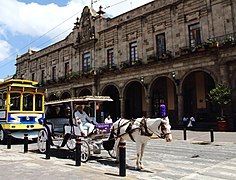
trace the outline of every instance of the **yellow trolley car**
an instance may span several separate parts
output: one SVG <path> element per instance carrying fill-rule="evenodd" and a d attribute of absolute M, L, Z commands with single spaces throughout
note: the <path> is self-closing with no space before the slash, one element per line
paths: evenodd
<path fill-rule="evenodd" d="M 0 141 L 4 141 L 8 133 L 10 133 L 12 137 L 17 138 L 23 138 L 24 134 L 28 134 L 29 139 L 38 137 L 38 133 L 43 127 L 42 123 L 44 118 L 44 98 L 45 88 L 39 86 L 38 82 L 28 80 L 14 79 L 11 79 L 0 82 Z"/>

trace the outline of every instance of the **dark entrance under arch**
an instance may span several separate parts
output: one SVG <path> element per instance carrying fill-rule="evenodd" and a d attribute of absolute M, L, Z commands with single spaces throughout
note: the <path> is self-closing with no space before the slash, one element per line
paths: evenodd
<path fill-rule="evenodd" d="M 48 101 L 60 100 L 59 99 L 56 95 L 57 94 L 51 94 L 48 99 Z"/>
<path fill-rule="evenodd" d="M 216 121 L 216 115 L 214 111 L 214 109 L 212 105 L 207 99 L 208 94 L 215 86 L 214 80 L 213 79 L 208 73 L 201 71 L 196 71 L 191 73 L 184 79 L 183 86 L 183 116 L 188 116 L 188 117 L 192 116 L 195 117 L 196 121 L 197 128 L 205 129 L 214 128 Z"/>
<path fill-rule="evenodd" d="M 166 77 L 158 77 L 154 82 L 151 88 L 152 109 L 152 116 L 155 117 L 161 117 L 160 109 L 160 105 L 163 104 L 167 105 L 166 106 L 166 114 L 168 115 L 172 126 L 177 126 L 177 123 L 176 118 L 178 115 L 178 108 L 177 103 L 176 90 L 175 85 L 173 81 Z"/>
<path fill-rule="evenodd" d="M 61 96 L 60 100 L 61 98 L 61 100 L 71 98 L 71 97 L 70 93 L 66 92 L 64 92 Z"/>
<path fill-rule="evenodd" d="M 143 115 L 142 109 L 143 89 L 142 85 L 138 82 L 131 82 L 131 83 L 127 85 L 126 90 L 124 95 L 125 99 L 125 118 L 131 119 L 129 118 L 135 118 L 142 117 Z"/>
<path fill-rule="evenodd" d="M 103 109 L 105 117 L 109 115 L 110 114 L 113 120 L 113 122 L 117 120 L 120 116 L 120 106 L 119 93 L 116 87 L 112 85 L 107 86 L 104 90 L 103 89 L 102 95 L 106 96 L 110 96 L 113 100 L 113 102 L 104 102 L 103 105 Z"/>
<path fill-rule="evenodd" d="M 78 95 L 79 96 L 83 96 L 92 95 L 91 91 L 89 89 L 85 88 L 86 89 L 81 90 Z"/>

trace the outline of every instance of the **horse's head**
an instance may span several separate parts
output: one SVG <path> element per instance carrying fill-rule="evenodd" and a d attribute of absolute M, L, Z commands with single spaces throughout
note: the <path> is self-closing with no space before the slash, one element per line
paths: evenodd
<path fill-rule="evenodd" d="M 169 118 L 168 117 L 164 117 L 166 118 L 161 119 L 161 122 L 158 128 L 161 132 L 161 136 L 167 141 L 165 142 L 170 142 L 172 141 L 171 126 L 169 122 Z"/>

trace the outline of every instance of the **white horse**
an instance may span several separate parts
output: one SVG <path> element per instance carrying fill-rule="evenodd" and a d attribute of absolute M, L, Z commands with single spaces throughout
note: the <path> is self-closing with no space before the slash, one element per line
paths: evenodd
<path fill-rule="evenodd" d="M 132 120 L 122 119 L 122 118 L 115 122 L 112 127 L 111 129 L 111 133 L 109 139 L 115 139 L 114 152 L 115 150 L 116 156 L 116 160 L 119 161 L 119 159 L 118 146 L 120 141 L 131 141 L 136 142 L 137 158 L 136 165 L 139 170 L 144 168 L 142 162 L 143 155 L 144 153 L 144 149 L 148 141 L 152 135 L 155 135 L 166 140 L 166 142 L 170 142 L 172 140 L 171 129 L 171 128 L 168 117 L 164 118 L 153 118 L 155 119 L 147 118 L 140 118 Z"/>

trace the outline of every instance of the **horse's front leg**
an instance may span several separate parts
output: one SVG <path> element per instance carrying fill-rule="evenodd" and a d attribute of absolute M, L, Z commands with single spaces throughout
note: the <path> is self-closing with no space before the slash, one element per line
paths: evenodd
<path fill-rule="evenodd" d="M 120 138 L 117 138 L 114 145 L 114 149 L 116 156 L 116 161 L 118 164 L 119 160 L 119 148 Z"/>
<path fill-rule="evenodd" d="M 136 163 L 136 167 L 138 170 L 142 169 L 141 166 L 140 161 L 141 163 L 141 151 L 142 147 L 141 149 L 141 143 L 140 142 L 136 142 L 137 157 Z"/>
<path fill-rule="evenodd" d="M 144 153 L 144 148 L 145 150 L 146 143 L 142 143 L 141 145 L 141 149 L 140 160 L 140 168 L 143 169 L 144 167 L 142 161 Z"/>

